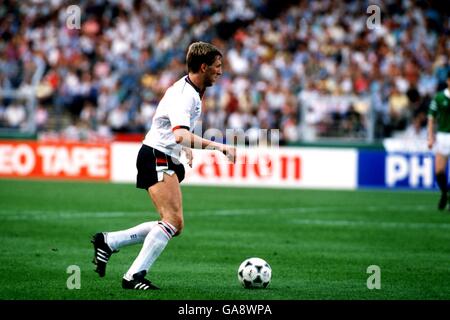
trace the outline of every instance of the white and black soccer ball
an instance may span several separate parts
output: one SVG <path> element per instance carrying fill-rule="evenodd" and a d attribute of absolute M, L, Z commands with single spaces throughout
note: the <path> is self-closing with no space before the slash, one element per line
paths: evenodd
<path fill-rule="evenodd" d="M 269 284 L 271 280 L 272 275 L 272 271 L 270 265 L 264 260 L 260 258 L 252 257 L 254 258 L 249 258 L 242 262 L 238 269 L 238 279 L 241 284 L 246 288 L 266 288 Z"/>

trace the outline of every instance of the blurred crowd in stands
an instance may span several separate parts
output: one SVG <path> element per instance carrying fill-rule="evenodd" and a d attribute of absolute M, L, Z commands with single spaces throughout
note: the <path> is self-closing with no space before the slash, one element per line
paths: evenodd
<path fill-rule="evenodd" d="M 290 143 L 309 138 L 334 137 L 365 139 L 371 131 L 375 140 L 402 134 L 420 137 L 425 134 L 426 114 L 430 98 L 444 86 L 449 67 L 450 47 L 448 6 L 442 1 L 368 1 L 198 0 L 137 0 L 131 1 L 81 0 L 77 2 L 81 15 L 80 29 L 67 28 L 68 7 L 75 2 L 66 0 L 34 1 L 4 0 L 0 5 L 0 92 L 14 90 L 25 94 L 34 90 L 37 96 L 36 108 L 31 112 L 23 101 L 0 95 L 0 128 L 23 128 L 29 116 L 33 117 L 40 137 L 95 141 L 111 139 L 115 133 L 131 133 L 144 134 L 150 127 L 155 108 L 165 89 L 185 73 L 185 53 L 190 42 L 200 40 L 213 43 L 224 52 L 224 73 L 216 85 L 208 89 L 204 99 L 202 127 L 224 130 L 230 128 L 247 130 L 279 128 L 282 143 Z M 368 8 L 372 3 L 380 7 L 380 24 L 373 29 L 367 28 Z M 33 77 L 39 68 L 43 69 L 42 77 L 34 88 Z"/>

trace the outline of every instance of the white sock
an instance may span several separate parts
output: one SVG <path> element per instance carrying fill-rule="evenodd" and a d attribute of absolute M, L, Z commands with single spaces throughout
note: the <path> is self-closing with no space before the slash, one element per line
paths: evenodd
<path fill-rule="evenodd" d="M 128 271 L 123 277 L 127 280 L 132 280 L 134 274 L 144 270 L 147 272 L 155 261 L 159 256 L 166 246 L 169 240 L 173 237 L 176 232 L 176 228 L 169 223 L 163 221 L 159 221 L 156 227 L 152 228 L 145 239 L 143 246 L 140 252 Z"/>
<path fill-rule="evenodd" d="M 113 232 L 106 232 L 106 242 L 112 250 L 117 250 L 121 247 L 143 242 L 150 231 L 157 223 L 157 221 L 152 221 L 150 222 L 146 222 L 133 227 L 129 229 Z"/>

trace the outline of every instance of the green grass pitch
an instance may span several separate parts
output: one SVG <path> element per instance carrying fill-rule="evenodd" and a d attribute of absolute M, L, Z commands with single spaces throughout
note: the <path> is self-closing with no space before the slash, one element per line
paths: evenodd
<path fill-rule="evenodd" d="M 125 291 L 121 287 L 121 279 L 141 247 L 137 245 L 123 248 L 111 258 L 105 279 L 93 272 L 91 234 L 100 231 L 112 231 L 127 228 L 142 222 L 157 219 L 154 208 L 146 193 L 130 184 L 121 184 L 0 180 L 0 299 L 80 299 L 221 300 L 236 300 L 407 299 L 450 299 L 450 213 L 436 211 L 438 192 L 365 190 L 361 191 L 295 190 L 183 186 L 185 221 L 184 233 L 170 242 L 151 270 L 149 278 L 163 289 L 156 292 Z M 273 270 L 272 282 L 267 289 L 249 290 L 240 286 L 237 279 L 237 268 L 244 259 L 253 256 L 267 259 Z M 80 266 L 81 274 L 81 289 L 68 290 L 66 283 L 69 276 L 66 269 L 72 265 Z M 372 264 L 380 267 L 381 289 L 367 289 L 367 268 Z"/>

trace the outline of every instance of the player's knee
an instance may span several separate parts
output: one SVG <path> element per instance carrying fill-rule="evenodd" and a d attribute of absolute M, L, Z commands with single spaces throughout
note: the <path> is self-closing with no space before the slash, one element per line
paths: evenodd
<path fill-rule="evenodd" d="M 169 223 L 175 230 L 175 232 L 174 236 L 175 236 L 179 235 L 182 231 L 184 227 L 184 221 L 182 216 L 180 215 L 172 215 L 169 217 L 165 217 L 167 218 L 163 219 L 164 221 Z"/>
<path fill-rule="evenodd" d="M 184 221 L 182 217 L 178 216 L 174 219 L 174 225 L 177 230 L 174 236 L 176 236 L 180 235 L 184 227 Z"/>

